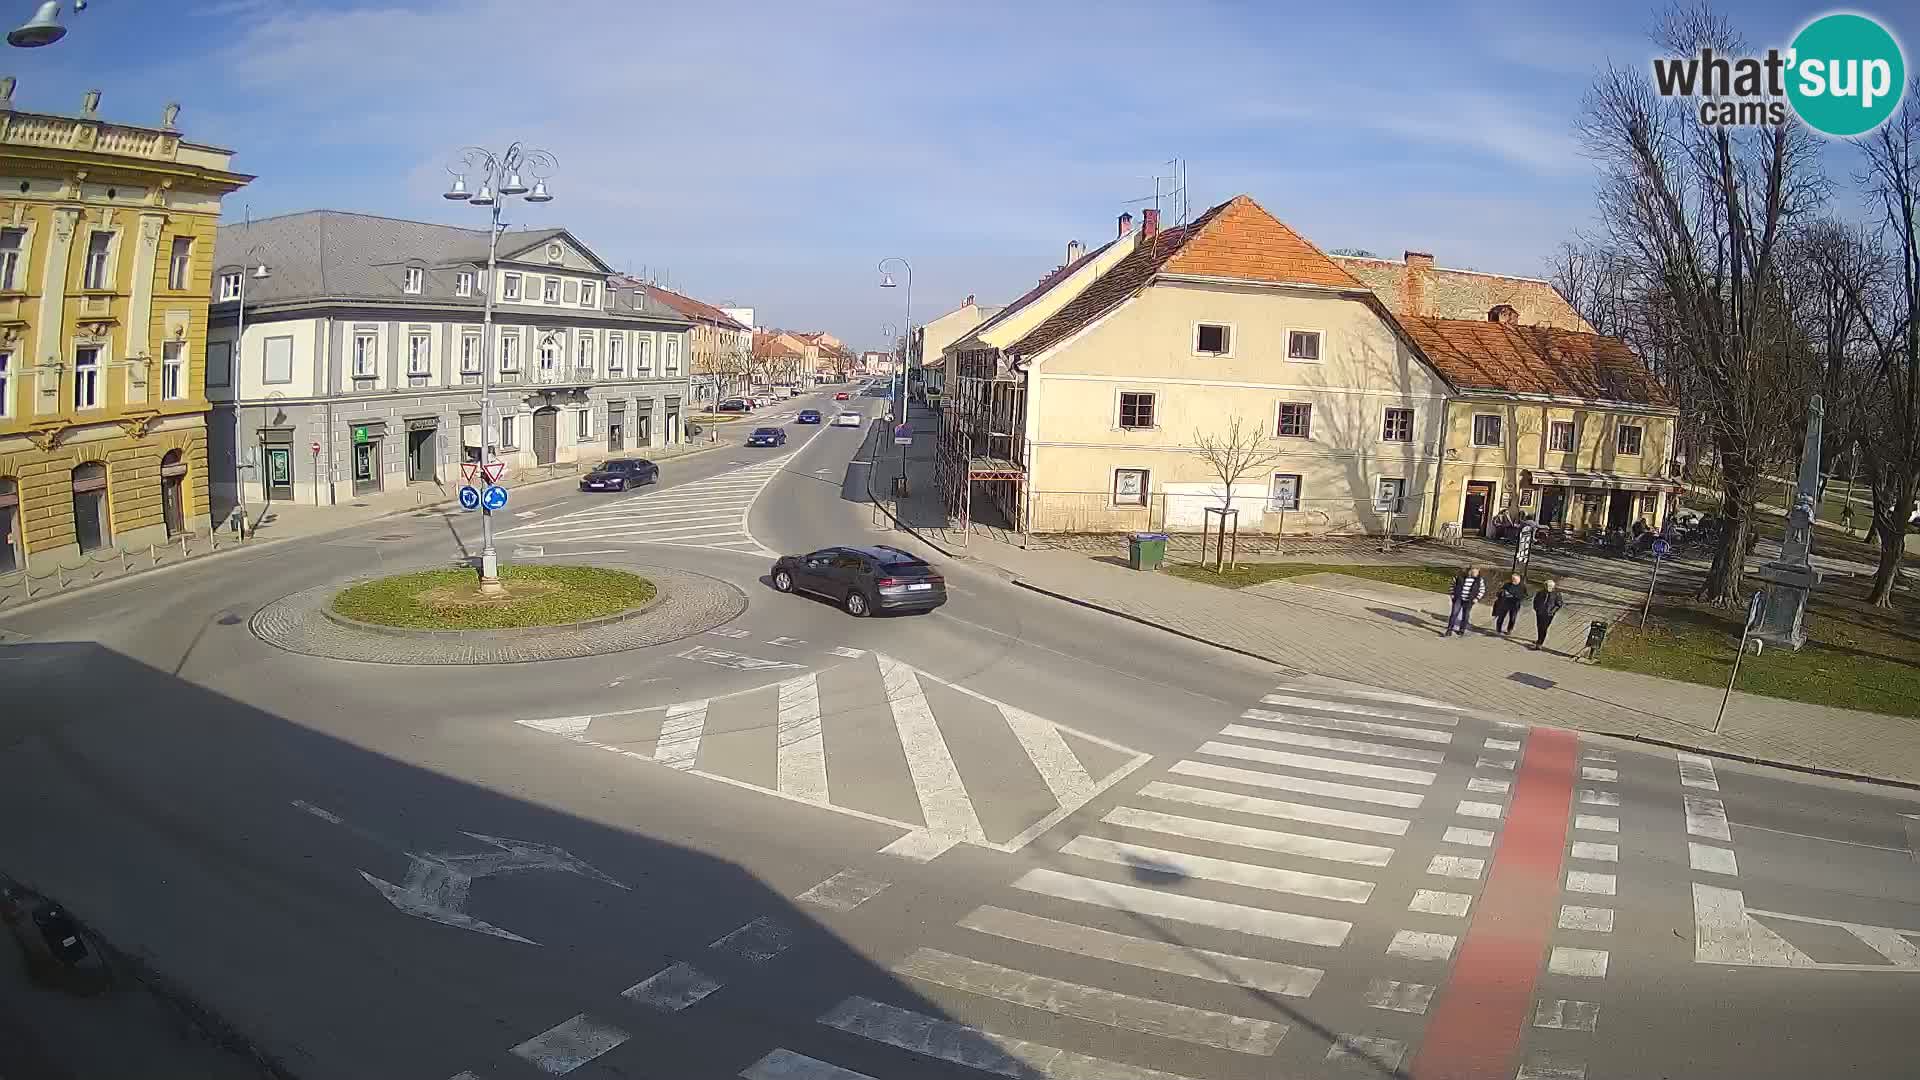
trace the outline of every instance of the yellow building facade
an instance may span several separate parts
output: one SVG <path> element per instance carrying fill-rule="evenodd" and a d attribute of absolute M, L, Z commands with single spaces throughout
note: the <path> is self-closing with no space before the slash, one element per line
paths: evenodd
<path fill-rule="evenodd" d="M 208 469 L 204 356 L 216 232 L 222 198 L 253 178 L 230 170 L 232 151 L 185 141 L 175 126 L 179 106 L 167 105 L 155 127 L 108 122 L 98 116 L 99 93 L 89 92 L 76 116 L 15 110 L 12 78 L 0 79 L 0 575 L 101 557 L 117 548 L 138 549 L 208 528 Z"/>

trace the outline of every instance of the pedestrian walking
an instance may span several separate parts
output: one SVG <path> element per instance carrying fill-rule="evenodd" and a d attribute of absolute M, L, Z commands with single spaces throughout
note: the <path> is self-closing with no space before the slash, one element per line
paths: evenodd
<path fill-rule="evenodd" d="M 1464 637 L 1470 627 L 1470 618 L 1473 605 L 1481 599 L 1485 592 L 1486 584 L 1478 566 L 1467 566 L 1455 579 L 1450 589 L 1451 608 L 1446 630 L 1442 636 L 1447 637 L 1457 633 Z"/>
<path fill-rule="evenodd" d="M 1564 595 L 1556 590 L 1556 582 L 1552 579 L 1547 579 L 1542 588 L 1531 598 L 1536 619 L 1537 637 L 1532 649 L 1536 651 L 1540 650 L 1543 646 L 1553 621 L 1565 603 Z"/>
<path fill-rule="evenodd" d="M 1496 593 L 1493 605 L 1496 632 L 1503 637 L 1509 636 L 1517 620 L 1518 612 L 1527 598 L 1527 590 L 1520 574 L 1512 574 L 1508 583 L 1504 584 Z"/>

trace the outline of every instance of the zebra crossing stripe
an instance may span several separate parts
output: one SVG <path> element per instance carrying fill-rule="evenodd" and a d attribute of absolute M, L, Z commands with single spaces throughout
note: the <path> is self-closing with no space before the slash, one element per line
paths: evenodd
<path fill-rule="evenodd" d="M 1318 717 L 1250 708 L 1241 714 L 1244 719 L 1329 730 L 1376 735 L 1439 744 L 1449 744 L 1454 736 L 1448 732 L 1422 728 L 1332 717 Z"/>
<path fill-rule="evenodd" d="M 820 1019 L 819 1023 L 859 1037 L 946 1062 L 1018 1080 L 1084 1080 L 1095 1077 L 1105 1080 L 1191 1080 L 1171 1073 L 1104 1060 L 946 1020 L 939 1019 L 863 997 L 848 997 Z"/>
<path fill-rule="evenodd" d="M 1428 771 L 1408 769 L 1346 760 L 1210 741 L 1199 747 L 1199 753 L 1324 772 L 1426 786 L 1434 782 L 1436 774 Z"/>
<path fill-rule="evenodd" d="M 779 684 L 776 767 L 778 788 L 782 793 L 809 801 L 826 803 L 829 793 L 820 705 L 814 672 Z"/>
<path fill-rule="evenodd" d="M 1404 836 L 1410 827 L 1410 820 L 1328 808 L 1315 805 L 1276 800 L 1158 781 L 1145 784 L 1139 791 L 1140 796 L 1233 812 L 1396 836 Z"/>
<path fill-rule="evenodd" d="M 1392 848 L 1245 826 L 1127 807 L 1117 807 L 1101 820 L 1110 824 L 1187 838 L 1322 860 L 1369 866 L 1386 866 L 1394 852 Z"/>
<path fill-rule="evenodd" d="M 1451 716 L 1436 716 L 1379 707 L 1348 704 L 1321 698 L 1305 697 L 1289 694 L 1275 693 L 1262 696 L 1262 703 L 1288 706 L 1317 711 L 1415 723 L 1432 724 L 1447 727 L 1457 727 L 1458 718 Z"/>
<path fill-rule="evenodd" d="M 742 1080 L 876 1080 L 869 1075 L 842 1068 L 783 1048 L 779 1048 L 770 1052 L 738 1074 Z"/>
<path fill-rule="evenodd" d="M 1090 904 L 1135 915 L 1167 918 L 1196 925 L 1232 930 L 1269 939 L 1331 947 L 1343 944 L 1353 928 L 1350 922 L 1250 906 L 1089 878 L 1043 868 L 1029 871 L 1013 883 L 1013 887 L 1027 892 Z"/>
<path fill-rule="evenodd" d="M 929 830 L 985 845 L 986 836 L 956 766 L 913 669 L 886 654 L 875 654 L 911 777 Z"/>
<path fill-rule="evenodd" d="M 1229 737 L 1365 756 L 1380 757 L 1429 764 L 1439 764 L 1444 761 L 1445 753 L 1366 741 L 1322 736 L 1293 731 L 1259 728 L 1236 724 L 1222 729 L 1220 735 Z"/>
<path fill-rule="evenodd" d="M 626 1042 L 630 1037 L 627 1032 L 583 1014 L 575 1016 L 512 1048 L 509 1052 L 549 1075 L 565 1075 Z"/>
<path fill-rule="evenodd" d="M 1137 872 L 1169 874 L 1337 902 L 1364 904 L 1374 891 L 1374 883 L 1257 864 L 1251 864 L 1083 835 L 1063 846 L 1061 853 L 1129 868 Z"/>
<path fill-rule="evenodd" d="M 1003 704 L 998 709 L 1058 803 L 1064 804 L 1083 802 L 1092 796 L 1096 786 L 1083 765 L 1067 744 L 1059 727 L 1023 710 Z"/>
<path fill-rule="evenodd" d="M 1376 788 L 1223 766 L 1208 762 L 1182 761 L 1169 768 L 1170 773 L 1238 784 L 1389 806 L 1405 809 L 1416 809 L 1422 805 L 1425 796 L 1418 793 Z"/>
<path fill-rule="evenodd" d="M 698 756 L 709 705 L 708 698 L 668 706 L 654 754 L 655 762 L 680 770 L 693 769 Z"/>

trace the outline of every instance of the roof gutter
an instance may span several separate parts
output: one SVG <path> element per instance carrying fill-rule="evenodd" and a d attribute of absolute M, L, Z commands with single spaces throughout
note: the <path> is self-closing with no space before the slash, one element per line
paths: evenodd
<path fill-rule="evenodd" d="M 1366 299 L 1374 296 L 1373 291 L 1363 286 L 1329 286 L 1300 282 L 1271 282 L 1224 276 L 1191 274 L 1161 271 L 1156 273 L 1149 279 L 1148 284 L 1163 282 L 1236 286 L 1270 290 L 1301 290 L 1354 299 Z"/>

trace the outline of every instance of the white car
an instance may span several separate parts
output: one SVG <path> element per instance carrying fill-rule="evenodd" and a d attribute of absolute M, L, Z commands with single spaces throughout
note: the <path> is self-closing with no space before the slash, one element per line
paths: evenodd
<path fill-rule="evenodd" d="M 841 426 L 858 427 L 863 425 L 864 419 L 860 413 L 854 412 L 840 412 L 834 419 L 833 426 Z"/>

